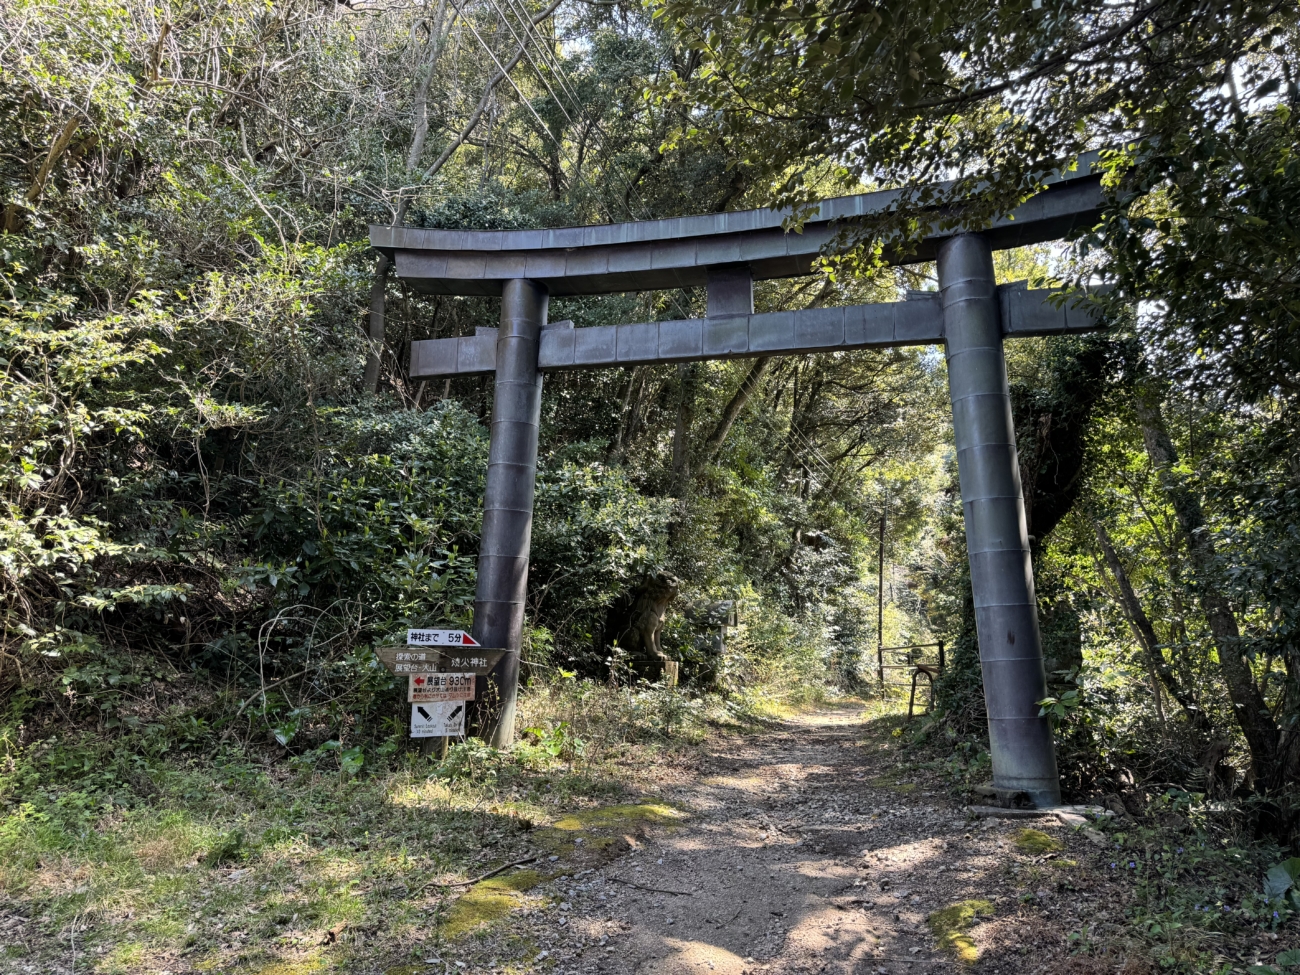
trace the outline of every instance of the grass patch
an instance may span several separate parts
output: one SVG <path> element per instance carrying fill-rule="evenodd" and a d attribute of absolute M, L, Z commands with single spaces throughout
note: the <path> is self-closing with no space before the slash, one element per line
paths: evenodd
<path fill-rule="evenodd" d="M 992 916 L 994 906 L 986 900 L 964 900 L 929 914 L 927 922 L 941 949 L 947 951 L 965 964 L 974 964 L 978 959 L 978 949 L 972 937 L 967 933 L 979 917 Z"/>
<path fill-rule="evenodd" d="M 144 960 L 144 946 L 137 942 L 126 942 L 117 945 L 105 956 L 101 963 L 101 969 L 109 975 L 114 975 L 140 966 Z"/>
<path fill-rule="evenodd" d="M 325 962 L 316 955 L 302 960 L 280 960 L 272 962 L 262 968 L 256 969 L 254 975 L 313 975 L 325 969 Z"/>
<path fill-rule="evenodd" d="M 1045 832 L 1031 828 L 1022 828 L 1015 834 L 1014 841 L 1017 848 L 1020 852 L 1033 855 L 1041 855 L 1054 852 L 1058 852 L 1064 849 L 1064 845 Z"/>
<path fill-rule="evenodd" d="M 442 763 L 419 757 L 396 736 L 373 748 L 362 773 L 343 777 L 325 758 L 269 756 L 261 746 L 206 735 L 202 751 L 185 748 L 149 752 L 139 736 L 70 735 L 23 751 L 0 774 L 0 902 L 32 921 L 24 946 L 4 950 L 39 971 L 52 970 L 66 954 L 69 925 L 101 975 L 123 975 L 164 966 L 183 954 L 197 970 L 265 975 L 386 971 L 412 964 L 427 939 L 457 939 L 455 951 L 469 958 L 479 939 L 461 937 L 510 913 L 544 877 L 529 870 L 479 883 L 456 901 L 428 889 L 429 876 L 468 876 L 540 849 L 562 857 L 607 858 L 626 848 L 622 835 L 680 823 L 686 814 L 662 802 L 633 799 L 656 788 L 658 771 L 732 708 L 653 688 L 612 689 L 568 680 L 531 689 L 522 697 L 522 726 L 561 727 L 584 744 L 558 757 L 534 741 L 501 751 L 473 741 L 458 745 Z"/>
<path fill-rule="evenodd" d="M 25 960 L 36 971 L 50 970 L 67 952 L 66 928 L 76 923 L 78 945 L 94 955 L 102 975 L 127 975 L 183 953 L 215 971 L 265 975 L 292 975 L 315 971 L 376 971 L 409 961 L 410 931 L 432 933 L 437 900 L 425 891 L 428 876 L 480 871 L 485 849 L 499 862 L 519 857 L 535 845 L 533 823 L 563 818 L 574 805 L 626 794 L 625 786 L 602 766 L 573 769 L 554 759 L 497 757 L 481 779 L 448 777 L 439 765 L 407 752 L 368 774 L 341 781 L 338 775 L 264 764 L 261 755 L 231 746 L 204 758 L 169 757 L 151 762 L 148 797 L 46 777 L 0 811 L 0 901 L 33 920 Z M 513 887 L 529 881 L 516 876 L 493 882 L 458 909 L 451 931 L 475 926 L 493 911 L 491 899 L 518 896 Z"/>

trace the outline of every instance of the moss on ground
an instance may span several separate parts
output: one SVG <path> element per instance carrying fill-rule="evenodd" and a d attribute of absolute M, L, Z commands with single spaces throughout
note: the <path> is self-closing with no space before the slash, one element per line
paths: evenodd
<path fill-rule="evenodd" d="M 554 828 L 566 831 L 623 831 L 645 824 L 675 824 L 685 818 L 685 814 L 670 806 L 660 803 L 644 803 L 603 807 L 576 812 L 562 817 L 554 822 Z"/>
<path fill-rule="evenodd" d="M 1023 853 L 1038 855 L 1064 850 L 1064 845 L 1043 831 L 1030 828 L 1023 828 L 1016 833 L 1014 839 L 1016 847 Z"/>
<path fill-rule="evenodd" d="M 897 770 L 893 770 L 869 780 L 869 784 L 876 788 L 887 789 L 896 793 L 904 795 L 915 792 L 919 786 L 914 782 L 904 782 L 900 780 L 904 772 Z"/>
<path fill-rule="evenodd" d="M 322 971 L 325 967 L 325 963 L 320 957 L 313 956 L 298 960 L 278 960 L 256 970 L 256 975 L 313 975 Z"/>
<path fill-rule="evenodd" d="M 600 807 L 562 815 L 551 827 L 537 830 L 533 833 L 534 842 L 548 852 L 562 856 L 567 856 L 576 852 L 580 846 L 587 852 L 598 853 L 618 850 L 621 836 L 631 833 L 646 825 L 673 826 L 687 818 L 683 811 L 662 803 L 643 803 Z"/>
<path fill-rule="evenodd" d="M 521 870 L 512 874 L 489 879 L 476 884 L 453 904 L 447 917 L 440 927 L 440 932 L 446 939 L 455 939 L 476 929 L 506 916 L 523 902 L 519 895 L 535 887 L 545 879 L 537 870 Z"/>
<path fill-rule="evenodd" d="M 952 954 L 963 963 L 974 964 L 978 958 L 978 949 L 972 937 L 967 933 L 977 918 L 993 915 L 993 905 L 986 900 L 964 900 L 936 911 L 929 915 L 927 922 L 940 948 Z"/>

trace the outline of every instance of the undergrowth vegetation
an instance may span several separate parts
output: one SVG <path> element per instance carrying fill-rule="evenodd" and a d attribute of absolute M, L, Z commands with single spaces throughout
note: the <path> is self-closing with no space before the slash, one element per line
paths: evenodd
<path fill-rule="evenodd" d="M 1300 862 L 1275 841 L 1258 837 L 1252 816 L 1231 803 L 1206 803 L 1204 796 L 1173 787 L 1137 795 L 1105 797 L 1106 814 L 1084 826 L 1086 858 L 1065 850 L 1060 839 L 1032 825 L 1012 831 L 1008 846 L 1027 859 L 1028 866 L 1006 867 L 1024 892 L 1020 901 L 1031 908 L 1049 906 L 1045 894 L 1071 901 L 1088 898 L 1098 906 L 1082 911 L 1081 924 L 1065 934 L 1072 954 L 1083 972 L 1095 960 L 1108 970 L 1127 965 L 1129 970 L 1197 973 L 1247 971 L 1254 975 L 1271 975 L 1269 965 L 1250 965 L 1250 959 L 1277 947 L 1284 972 L 1288 943 L 1300 923 Z M 926 721 L 907 720 L 894 704 L 879 701 L 866 709 L 868 743 L 887 742 L 898 757 L 889 774 L 877 782 L 890 789 L 946 787 L 951 796 L 982 804 L 977 788 L 988 782 L 991 769 L 985 742 L 961 735 L 939 714 Z M 974 942 L 965 934 L 986 902 L 959 902 L 934 912 L 927 921 L 940 943 L 970 962 L 978 956 Z"/>
<path fill-rule="evenodd" d="M 529 730 L 511 750 L 496 750 L 475 739 L 453 744 L 442 760 L 381 746 L 350 765 L 346 749 L 316 749 L 309 760 L 279 761 L 268 750 L 212 734 L 191 737 L 183 747 L 145 750 L 146 741 L 172 739 L 174 728 L 8 753 L 0 785 L 7 804 L 0 825 L 0 902 L 23 919 L 30 936 L 14 960 L 47 965 L 63 950 L 60 939 L 76 939 L 103 973 L 159 969 L 183 957 L 200 966 L 259 971 L 285 957 L 313 958 L 330 945 L 332 967 L 380 950 L 394 964 L 440 950 L 470 927 L 491 919 L 466 912 L 510 909 L 509 892 L 527 889 L 516 876 L 479 896 L 503 902 L 461 904 L 439 879 L 479 873 L 530 848 L 572 848 L 565 820 L 593 808 L 615 825 L 636 819 L 640 807 L 619 807 L 624 796 L 655 787 L 655 767 L 716 728 L 744 729 L 764 720 L 740 703 L 690 699 L 668 688 L 615 689 L 567 678 L 551 685 L 539 681 L 521 703 Z M 676 815 L 668 808 L 645 815 Z"/>

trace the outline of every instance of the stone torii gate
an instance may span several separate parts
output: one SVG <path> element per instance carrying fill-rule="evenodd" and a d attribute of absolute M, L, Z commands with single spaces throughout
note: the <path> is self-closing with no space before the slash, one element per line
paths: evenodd
<path fill-rule="evenodd" d="M 1059 804 L 1060 792 L 1051 732 L 1036 703 L 1047 695 L 1024 507 L 1003 350 L 1003 337 L 1070 333 L 1095 327 L 1086 309 L 1048 302 L 1049 292 L 995 284 L 991 251 L 1057 239 L 1077 227 L 1094 225 L 1102 202 L 1100 178 L 1084 166 L 1062 173 L 1010 215 L 985 226 L 936 235 L 894 264 L 937 261 L 939 292 L 912 294 L 903 302 L 754 314 L 752 282 L 808 274 L 842 221 L 883 211 L 899 199 L 894 190 L 823 201 L 799 234 L 782 229 L 789 212 L 768 209 L 566 229 L 501 231 L 460 231 L 371 226 L 371 245 L 389 256 L 399 277 L 423 294 L 502 296 L 501 328 L 478 328 L 473 335 L 411 343 L 410 376 L 422 379 L 496 372 L 473 633 L 480 645 L 507 650 L 493 677 L 502 700 L 491 741 L 501 746 L 512 740 L 530 545 L 542 381 L 544 372 L 912 345 L 944 344 L 988 717 L 995 788 L 1028 792 L 1039 805 Z M 581 328 L 547 321 L 548 297 L 707 286 L 707 318 Z"/>

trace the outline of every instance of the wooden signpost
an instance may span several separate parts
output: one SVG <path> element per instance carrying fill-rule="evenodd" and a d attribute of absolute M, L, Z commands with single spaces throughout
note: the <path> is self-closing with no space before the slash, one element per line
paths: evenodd
<path fill-rule="evenodd" d="M 411 629 L 407 631 L 407 647 L 380 647 L 375 650 L 377 658 L 391 673 L 408 676 L 407 702 L 411 705 L 411 737 L 422 739 L 422 752 L 445 753 L 449 736 L 462 736 L 465 732 L 465 717 L 469 702 L 475 700 L 479 677 L 489 674 L 505 654 L 504 650 L 483 648 L 467 633 L 461 630 Z"/>
<path fill-rule="evenodd" d="M 407 629 L 407 644 L 411 646 L 459 646 L 478 647 L 479 645 L 469 634 L 462 630 L 424 629 Z"/>
<path fill-rule="evenodd" d="M 504 655 L 504 650 L 487 650 L 480 648 L 463 648 L 431 650 L 415 650 L 393 647 L 382 647 L 375 650 L 376 656 L 390 672 L 400 675 L 407 674 L 466 673 L 483 676 L 489 672 Z"/>

